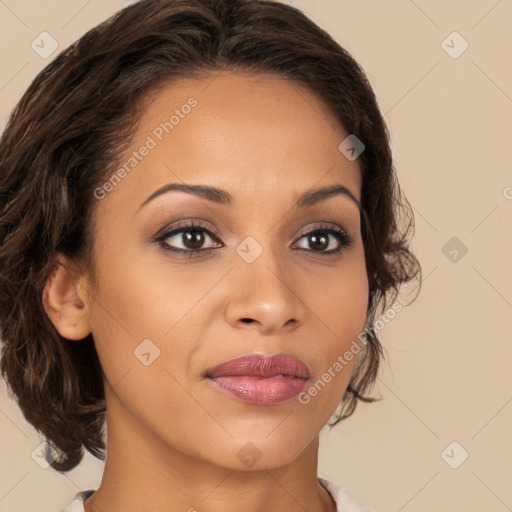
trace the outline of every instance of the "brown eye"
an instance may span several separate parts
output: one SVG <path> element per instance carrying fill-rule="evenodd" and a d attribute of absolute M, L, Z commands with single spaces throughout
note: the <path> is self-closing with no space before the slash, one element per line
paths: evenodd
<path fill-rule="evenodd" d="M 309 248 L 316 250 L 322 251 L 328 248 L 330 242 L 329 238 L 329 234 L 324 231 L 319 231 L 312 234 L 307 235 L 309 243 Z"/>
<path fill-rule="evenodd" d="M 329 254 L 339 253 L 349 246 L 353 244 L 353 239 L 341 228 L 335 225 L 331 225 L 330 227 L 325 227 L 317 228 L 302 235 L 299 240 L 304 240 L 304 245 L 299 248 L 328 255 Z"/>
<path fill-rule="evenodd" d="M 195 223 L 191 223 L 174 228 L 155 239 L 154 242 L 162 246 L 163 250 L 179 253 L 193 254 L 207 251 L 214 248 L 223 246 L 215 242 L 217 239 L 216 233 L 206 226 Z M 209 240 L 213 241 L 209 245 L 205 246 Z"/>
<path fill-rule="evenodd" d="M 201 248 L 205 241 L 205 237 L 203 232 L 199 230 L 188 230 L 182 232 L 181 239 L 182 244 L 188 249 L 196 250 Z"/>

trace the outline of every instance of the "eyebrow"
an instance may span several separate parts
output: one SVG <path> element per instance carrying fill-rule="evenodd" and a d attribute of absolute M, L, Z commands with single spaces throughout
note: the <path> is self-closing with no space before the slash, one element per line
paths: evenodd
<path fill-rule="evenodd" d="M 230 205 L 234 202 L 233 197 L 230 193 L 222 189 L 216 187 L 205 185 L 198 185 L 174 183 L 169 183 L 156 190 L 140 205 L 139 209 L 141 208 L 160 195 L 168 193 L 172 191 L 179 191 L 194 195 L 212 202 L 223 205 Z M 348 198 L 357 205 L 358 209 L 361 209 L 361 204 L 350 190 L 342 184 L 336 184 L 305 192 L 297 199 L 294 208 L 301 209 L 313 206 L 320 202 L 339 195 L 344 196 Z"/>

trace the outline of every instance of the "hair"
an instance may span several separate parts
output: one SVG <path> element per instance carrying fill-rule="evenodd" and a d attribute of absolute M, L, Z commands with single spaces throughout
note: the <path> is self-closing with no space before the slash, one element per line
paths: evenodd
<path fill-rule="evenodd" d="M 55 452 L 52 468 L 62 472 L 72 470 L 83 459 L 83 447 L 100 460 L 105 458 L 104 424 L 106 407 L 101 368 L 91 333 L 80 342 L 62 338 L 46 314 L 41 298 L 46 281 L 56 268 L 58 254 L 65 255 L 78 275 L 83 271 L 94 277 L 93 257 L 95 197 L 93 191 L 111 175 L 134 134 L 149 94 L 181 78 L 199 78 L 218 71 L 244 72 L 276 75 L 308 89 L 325 103 L 347 132 L 364 142 L 365 148 L 358 158 L 362 177 L 361 204 L 361 229 L 370 291 L 366 325 L 372 326 L 379 311 L 384 312 L 397 297 L 401 284 L 421 275 L 420 263 L 408 248 L 415 224 L 412 209 L 399 187 L 392 158 L 389 133 L 364 70 L 346 50 L 296 8 L 270 0 L 141 0 L 118 12 L 65 49 L 37 75 L 12 112 L 0 141 L 0 333 L 2 340 L 1 374 L 27 421 L 41 433 Z M 333 425 L 353 414 L 358 401 L 371 402 L 378 399 L 366 395 L 376 380 L 384 352 L 376 331 L 370 327 L 364 348 L 354 369 Z"/>

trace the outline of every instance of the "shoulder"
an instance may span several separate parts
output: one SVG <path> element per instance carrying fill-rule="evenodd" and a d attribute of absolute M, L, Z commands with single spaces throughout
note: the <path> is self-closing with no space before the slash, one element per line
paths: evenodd
<path fill-rule="evenodd" d="M 84 490 L 76 493 L 72 500 L 62 509 L 58 512 L 84 512 L 83 502 L 95 491 L 91 489 L 89 490 Z"/>
<path fill-rule="evenodd" d="M 376 512 L 371 509 L 363 505 L 357 501 L 343 489 L 329 480 L 319 476 L 318 478 L 321 484 L 331 495 L 337 506 L 338 512 Z"/>

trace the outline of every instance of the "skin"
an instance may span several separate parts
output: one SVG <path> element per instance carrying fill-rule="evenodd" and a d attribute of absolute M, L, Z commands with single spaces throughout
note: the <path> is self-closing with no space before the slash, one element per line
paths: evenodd
<path fill-rule="evenodd" d="M 241 354 L 286 352 L 305 362 L 311 368 L 311 386 L 350 346 L 365 326 L 368 288 L 358 206 L 346 195 L 336 195 L 300 212 L 292 207 L 298 196 L 308 190 L 334 184 L 344 185 L 360 201 L 361 175 L 357 160 L 349 161 L 337 148 L 348 135 L 326 106 L 312 92 L 277 77 L 221 72 L 199 80 L 183 79 L 152 94 L 129 150 L 138 150 L 157 126 L 192 97 L 199 103 L 98 203 L 94 218 L 96 284 L 85 274 L 73 280 L 65 257 L 46 285 L 43 300 L 48 315 L 62 336 L 76 343 L 92 331 L 104 374 L 107 409 L 108 453 L 101 485 L 85 503 L 85 511 L 132 511 L 193 510 L 214 512 L 301 511 L 335 511 L 335 503 L 317 479 L 319 433 L 340 402 L 348 384 L 355 360 L 351 361 L 305 406 L 295 398 L 268 406 L 247 404 L 216 390 L 203 379 L 204 370 Z M 156 233 L 191 218 L 219 231 L 218 241 L 204 233 L 204 247 L 216 247 L 196 257 L 168 252 L 150 240 Z M 180 191 L 167 193 L 138 208 L 156 189 L 170 182 L 211 185 L 228 191 L 234 198 L 233 205 L 221 205 Z M 315 249 L 303 233 L 332 224 L 342 227 L 352 238 L 354 243 L 333 256 L 322 253 L 340 245 L 337 237 L 329 235 L 329 248 Z M 253 263 L 247 263 L 235 250 L 248 235 L 254 238 L 264 251 Z M 160 355 L 147 367 L 134 354 L 134 350 L 148 337 L 160 350 Z M 262 457 L 250 468 L 236 454 L 250 441 Z M 181 233 L 166 240 L 169 245 L 186 249 Z"/>

